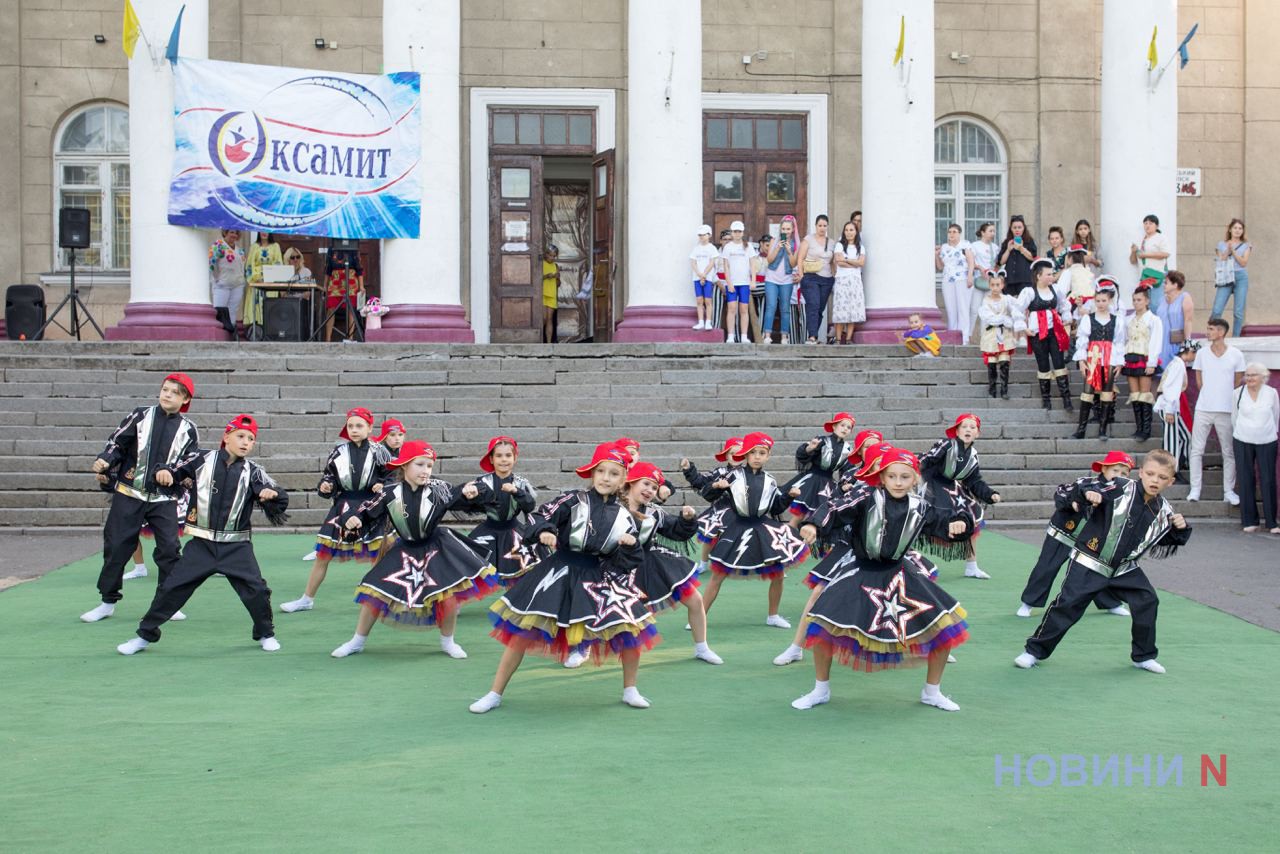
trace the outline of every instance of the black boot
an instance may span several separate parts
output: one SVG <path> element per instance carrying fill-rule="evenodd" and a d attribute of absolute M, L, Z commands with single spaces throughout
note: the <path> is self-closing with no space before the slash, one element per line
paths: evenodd
<path fill-rule="evenodd" d="M 1141 438 L 1142 426 L 1142 403 L 1138 401 L 1134 400 L 1131 405 L 1134 414 L 1135 424 L 1135 430 L 1130 438 L 1136 440 Z"/>
<path fill-rule="evenodd" d="M 1008 361 L 999 363 L 999 393 L 1002 400 L 1009 400 L 1009 386 L 1010 364 Z"/>
<path fill-rule="evenodd" d="M 1114 417 L 1114 401 L 1101 402 L 1100 400 L 1099 405 L 1101 409 L 1098 438 L 1103 439 L 1109 439 L 1108 429 Z"/>
<path fill-rule="evenodd" d="M 1077 429 L 1073 435 L 1074 439 L 1085 439 L 1091 412 L 1093 408 L 1093 401 L 1082 399 L 1080 403 L 1080 411 Z"/>
<path fill-rule="evenodd" d="M 997 396 L 997 366 L 994 364 L 987 364 L 988 380 L 988 391 L 989 397 L 994 398 Z"/>
<path fill-rule="evenodd" d="M 1153 404 L 1145 401 L 1141 404 L 1142 410 L 1142 419 L 1140 431 L 1138 439 L 1144 441 L 1150 439 L 1152 429 L 1153 413 Z"/>
<path fill-rule="evenodd" d="M 1073 410 L 1071 395 L 1069 377 L 1066 375 L 1062 375 L 1057 378 L 1057 386 L 1063 401 L 1063 406 L 1065 410 L 1069 412 Z"/>
<path fill-rule="evenodd" d="M 1045 410 L 1051 410 L 1051 384 L 1049 380 L 1041 379 L 1039 383 L 1040 392 L 1042 400 L 1042 405 Z"/>

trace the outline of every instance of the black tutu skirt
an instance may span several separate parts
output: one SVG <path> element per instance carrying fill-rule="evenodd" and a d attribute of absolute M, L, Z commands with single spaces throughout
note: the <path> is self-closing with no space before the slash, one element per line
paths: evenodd
<path fill-rule="evenodd" d="M 503 522 L 486 519 L 469 534 L 469 538 L 489 551 L 491 561 L 497 569 L 498 582 L 505 587 L 510 585 L 524 570 L 519 560 L 512 554 L 522 543 L 517 520 L 513 519 Z"/>
<path fill-rule="evenodd" d="M 356 589 L 356 602 L 374 609 L 385 623 L 399 627 L 424 628 L 435 626 L 448 611 L 467 601 L 482 598 L 498 588 L 495 571 L 484 548 L 446 528 L 437 528 L 427 540 L 410 542 L 400 540 L 373 566 Z"/>
<path fill-rule="evenodd" d="M 936 511 L 932 518 L 938 520 L 924 530 L 926 537 L 922 543 L 923 550 L 943 560 L 974 559 L 976 541 L 984 522 L 983 504 L 957 483 L 943 480 L 931 480 L 926 483 L 924 498 Z M 948 532 L 950 521 L 960 516 L 970 516 L 974 521 L 974 528 L 970 535 L 960 540 L 953 539 Z"/>
<path fill-rule="evenodd" d="M 722 503 L 717 502 L 703 509 L 696 517 L 697 527 L 696 538 L 703 543 L 714 543 L 723 530 L 729 516 L 733 515 L 732 507 L 726 502 Z"/>
<path fill-rule="evenodd" d="M 635 573 L 636 586 L 645 594 L 646 603 L 651 611 L 655 613 L 667 608 L 675 608 L 699 588 L 696 571 L 692 562 L 685 556 L 660 544 L 654 544 L 646 549 L 644 560 Z"/>
<path fill-rule="evenodd" d="M 315 551 L 320 555 L 339 561 L 355 559 L 376 560 L 384 541 L 388 535 L 388 527 L 384 524 L 374 525 L 353 535 L 346 531 L 345 525 L 349 519 L 357 515 L 358 510 L 365 502 L 377 497 L 374 492 L 365 490 L 338 493 L 317 534 Z"/>
<path fill-rule="evenodd" d="M 747 518 L 730 511 L 724 528 L 710 554 L 710 567 L 715 574 L 733 577 L 772 579 L 781 575 L 787 567 L 802 562 L 808 555 L 809 547 L 789 525 L 766 518 Z"/>
<path fill-rule="evenodd" d="M 1145 372 L 1149 366 L 1145 354 L 1131 353 L 1125 353 L 1125 365 L 1120 369 L 1120 374 L 1127 377 L 1142 377 L 1149 376 L 1153 379 L 1157 379 L 1163 371 L 1158 363 L 1155 370 L 1150 376 Z"/>
<path fill-rule="evenodd" d="M 828 584 L 807 615 L 810 621 L 806 637 L 806 647 L 822 647 L 843 665 L 866 672 L 923 664 L 931 654 L 957 647 L 968 639 L 966 613 L 959 603 L 926 576 L 911 561 L 903 561 L 890 569 L 869 571 L 855 569 L 840 575 Z"/>
<path fill-rule="evenodd" d="M 807 516 L 819 507 L 822 503 L 831 499 L 836 493 L 837 486 L 831 476 L 823 471 L 816 469 L 799 474 L 781 486 L 780 490 L 785 494 L 790 495 L 790 489 L 798 487 L 801 494 L 791 497 L 790 513 L 797 516 Z"/>
<path fill-rule="evenodd" d="M 530 567 L 490 609 L 490 621 L 495 625 L 491 635 L 506 646 L 515 646 L 562 661 L 575 651 L 591 657 L 597 664 L 626 650 L 650 650 L 660 639 L 645 593 L 635 581 L 639 569 L 622 572 L 606 569 L 598 556 L 560 549 Z"/>

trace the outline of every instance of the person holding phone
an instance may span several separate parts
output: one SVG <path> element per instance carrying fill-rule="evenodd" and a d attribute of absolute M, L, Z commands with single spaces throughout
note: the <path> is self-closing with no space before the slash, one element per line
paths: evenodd
<path fill-rule="evenodd" d="M 999 261 L 1006 271 L 1006 280 L 1005 293 L 1015 299 L 1033 282 L 1031 267 L 1031 262 L 1037 257 L 1037 247 L 1034 240 L 1027 231 L 1024 216 L 1015 214 L 1011 219 L 1007 233 L 1002 245 Z"/>

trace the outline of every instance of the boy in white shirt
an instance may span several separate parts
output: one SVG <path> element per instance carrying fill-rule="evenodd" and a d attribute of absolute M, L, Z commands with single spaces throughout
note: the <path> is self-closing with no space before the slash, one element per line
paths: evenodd
<path fill-rule="evenodd" d="M 716 269 L 719 252 L 711 242 L 712 228 L 704 223 L 697 231 L 698 242 L 690 253 L 690 257 L 698 319 L 692 330 L 708 330 L 712 328 L 712 322 L 716 282 Z"/>

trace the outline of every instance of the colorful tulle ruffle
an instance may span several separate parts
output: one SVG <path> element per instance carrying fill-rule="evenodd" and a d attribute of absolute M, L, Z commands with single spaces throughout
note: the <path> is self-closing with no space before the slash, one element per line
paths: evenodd
<path fill-rule="evenodd" d="M 924 632 L 902 643 L 885 641 L 871 637 L 857 629 L 837 627 L 822 618 L 811 615 L 805 641 L 806 648 L 820 646 L 830 652 L 839 663 L 857 671 L 870 672 L 925 664 L 931 654 L 948 651 L 968 641 L 966 612 L 958 605 L 952 612 L 943 615 Z"/>

